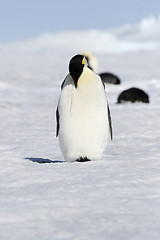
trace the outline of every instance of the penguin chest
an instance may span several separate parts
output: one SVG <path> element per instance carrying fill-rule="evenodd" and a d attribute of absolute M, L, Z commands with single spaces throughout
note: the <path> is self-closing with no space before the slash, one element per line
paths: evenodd
<path fill-rule="evenodd" d="M 72 137 L 73 137 L 75 142 L 77 141 L 81 143 L 82 145 L 83 141 L 85 145 L 89 144 L 94 141 L 98 144 L 98 141 L 102 139 L 104 134 L 106 134 L 107 119 L 105 95 L 101 94 L 97 91 L 93 92 L 87 91 L 83 92 L 79 91 L 77 93 L 73 94 L 72 98 L 70 102 L 70 106 L 68 114 L 69 124 L 69 128 L 72 133 Z"/>
<path fill-rule="evenodd" d="M 83 131 L 83 129 L 88 128 L 90 129 L 96 125 L 103 117 L 103 112 L 105 108 L 105 103 L 97 96 L 90 94 L 86 94 L 79 93 L 75 95 L 74 96 L 71 102 L 70 114 L 70 118 L 72 122 L 72 124 L 76 126 Z"/>

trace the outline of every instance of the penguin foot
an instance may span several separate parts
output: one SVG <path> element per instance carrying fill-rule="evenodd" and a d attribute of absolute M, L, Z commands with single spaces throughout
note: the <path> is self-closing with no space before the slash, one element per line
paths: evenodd
<path fill-rule="evenodd" d="M 78 162 L 85 162 L 92 161 L 86 157 L 81 157 L 75 160 Z"/>

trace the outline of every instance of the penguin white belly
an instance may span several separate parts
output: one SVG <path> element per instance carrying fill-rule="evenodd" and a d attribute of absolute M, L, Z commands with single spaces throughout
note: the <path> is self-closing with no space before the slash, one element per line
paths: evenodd
<path fill-rule="evenodd" d="M 63 154 L 66 161 L 74 161 L 80 158 L 86 158 L 90 160 L 100 160 L 107 143 L 109 128 L 107 108 L 105 93 L 102 85 L 99 78 L 94 80 L 97 81 L 97 84 L 93 83 L 89 83 L 88 87 L 82 84 L 81 86 L 76 89 L 73 85 L 69 85 L 64 88 L 60 99 L 58 108 L 60 112 L 60 123 L 59 140 L 61 149 Z"/>

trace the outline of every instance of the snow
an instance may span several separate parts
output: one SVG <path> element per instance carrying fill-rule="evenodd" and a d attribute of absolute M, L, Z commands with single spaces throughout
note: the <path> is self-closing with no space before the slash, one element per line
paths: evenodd
<path fill-rule="evenodd" d="M 0 157 L 0 239 L 11 240 L 17 240 L 21 239 L 28 240 L 72 239 L 85 240 L 91 239 L 95 240 L 102 239 L 117 240 L 140 239 L 160 239 L 160 233 L 160 130 L 159 126 L 160 120 L 160 70 L 159 66 L 160 50 L 158 41 L 160 37 L 159 28 L 159 18 L 151 17 L 143 20 L 135 26 L 128 26 L 128 30 L 124 32 L 124 27 L 107 31 L 66 32 L 62 33 L 48 34 L 29 41 L 17 42 L 0 45 L 0 120 L 1 124 Z M 114 139 L 109 141 L 102 160 L 97 162 L 77 163 L 65 163 L 61 154 L 58 141 L 55 137 L 55 112 L 60 90 L 61 83 L 68 72 L 68 62 L 73 55 L 86 50 L 92 51 L 96 55 L 99 65 L 99 72 L 108 71 L 115 73 L 121 78 L 122 84 L 118 86 L 105 85 L 112 116 Z M 141 88 L 149 94 L 150 104 L 115 104 L 120 92 L 133 86 Z"/>

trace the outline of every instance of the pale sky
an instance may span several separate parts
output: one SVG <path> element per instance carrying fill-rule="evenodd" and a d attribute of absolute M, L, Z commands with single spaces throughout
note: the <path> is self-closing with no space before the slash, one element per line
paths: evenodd
<path fill-rule="evenodd" d="M 0 42 L 8 42 L 17 40 L 33 38 L 47 32 L 74 30 L 79 30 L 94 29 L 105 30 L 123 25 L 127 23 L 133 24 L 139 22 L 143 18 L 149 17 L 151 15 L 158 16 L 160 13 L 160 0 L 90 0 L 0 0 Z"/>

